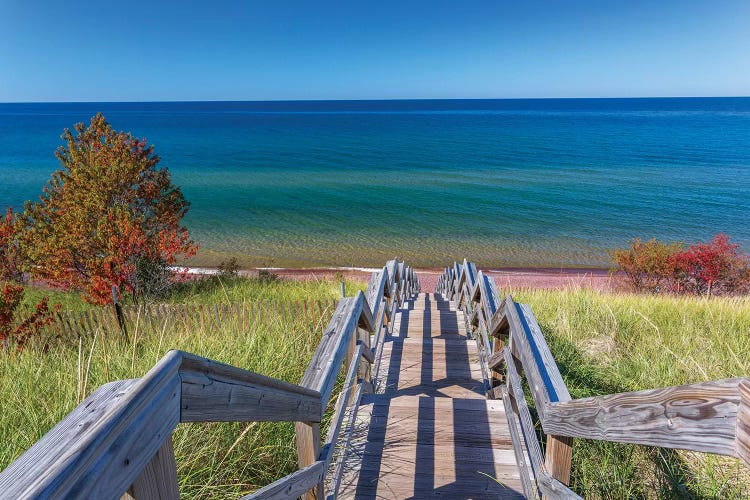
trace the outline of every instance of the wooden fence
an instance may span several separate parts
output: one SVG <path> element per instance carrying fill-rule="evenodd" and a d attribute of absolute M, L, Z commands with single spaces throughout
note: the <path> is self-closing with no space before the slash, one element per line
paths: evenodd
<path fill-rule="evenodd" d="M 377 372 L 384 338 L 391 328 L 396 311 L 405 298 L 419 291 L 419 284 L 412 268 L 392 259 L 382 270 L 373 275 L 367 291 L 339 301 L 300 384 L 292 384 L 180 351 L 170 351 L 143 378 L 112 382 L 99 388 L 0 474 L 0 495 L 4 498 L 81 498 L 114 499 L 126 495 L 137 498 L 178 498 L 179 492 L 171 433 L 182 422 L 235 421 L 295 421 L 299 470 L 244 498 L 293 498 L 300 495 L 321 499 L 326 493 L 323 478 L 332 463 L 335 446 L 344 427 L 350 428 L 362 393 L 370 389 L 372 373 Z M 236 321 L 253 322 L 252 307 L 219 308 L 210 313 L 204 308 L 188 310 L 176 305 L 174 310 L 158 309 L 145 315 L 163 321 L 185 321 L 186 325 L 203 328 L 231 317 Z M 330 401 L 343 365 L 346 373 L 344 387 L 336 399 L 332 420 L 325 440 L 321 439 L 320 423 Z M 105 323 L 110 330 L 116 323 L 112 315 L 98 323 L 88 314 L 76 317 L 68 332 L 75 335 Z M 332 485 L 335 496 L 343 464 L 338 464 Z M 308 318 L 320 318 L 320 310 L 311 311 L 308 306 Z M 351 415 L 349 424 L 344 425 L 347 414 Z"/>
<path fill-rule="evenodd" d="M 436 290 L 457 303 L 464 311 L 477 342 L 489 398 L 503 399 L 510 426 L 513 444 L 527 497 L 580 498 L 568 488 L 571 467 L 572 438 L 585 438 L 715 453 L 737 457 L 750 464 L 750 378 L 738 378 L 578 399 L 572 399 L 540 328 L 529 305 L 515 303 L 510 295 L 501 301 L 494 281 L 476 269 L 475 265 L 464 260 L 463 264 L 455 263 L 440 276 Z M 526 379 L 546 439 L 544 456 L 537 437 L 521 380 L 522 373 Z M 525 454 L 528 454 L 531 470 L 526 470 Z"/>
<path fill-rule="evenodd" d="M 123 306 L 123 311 L 125 331 L 121 328 L 113 307 L 101 307 L 83 311 L 63 311 L 55 315 L 55 320 L 43 330 L 41 337 L 47 339 L 53 338 L 70 339 L 100 335 L 114 335 L 173 334 L 211 334 L 227 327 L 244 330 L 263 324 L 278 323 L 288 326 L 303 324 L 312 328 L 321 329 L 328 323 L 338 303 L 337 300 L 278 301 L 258 300 L 219 304 L 161 304 L 134 306 Z"/>

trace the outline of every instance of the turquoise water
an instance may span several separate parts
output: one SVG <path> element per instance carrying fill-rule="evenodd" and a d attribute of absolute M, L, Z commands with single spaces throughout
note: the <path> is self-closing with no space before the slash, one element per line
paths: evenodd
<path fill-rule="evenodd" d="M 25 199 L 35 198 L 57 163 L 53 154 L 63 129 L 102 110 L 114 127 L 148 138 L 192 204 L 186 223 L 202 247 L 195 264 L 214 264 L 230 255 L 237 255 L 245 265 L 378 265 L 396 254 L 419 266 L 441 265 L 466 255 L 484 266 L 607 266 L 609 249 L 626 244 L 633 237 L 696 241 L 723 230 L 750 252 L 750 98 L 688 99 L 604 99 L 286 102 L 0 104 L 0 205 L 20 206 Z"/>

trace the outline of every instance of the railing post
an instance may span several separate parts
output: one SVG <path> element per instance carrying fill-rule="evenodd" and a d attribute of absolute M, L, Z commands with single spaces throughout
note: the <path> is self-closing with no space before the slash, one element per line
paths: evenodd
<path fill-rule="evenodd" d="M 736 455 L 750 466 L 750 379 L 746 379 L 739 383 L 740 401 L 737 416 L 735 444 L 736 450 Z"/>
<path fill-rule="evenodd" d="M 126 494 L 121 498 L 126 499 L 155 499 L 170 500 L 179 499 L 179 488 L 173 444 L 170 436 L 156 453 L 149 463 L 145 466 Z"/>
<path fill-rule="evenodd" d="M 570 477 L 572 453 L 572 438 L 562 436 L 546 435 L 545 466 L 546 470 L 556 479 L 565 485 L 569 485 L 570 481 Z"/>
<path fill-rule="evenodd" d="M 320 428 L 318 423 L 304 422 L 295 422 L 296 443 L 298 458 L 298 464 L 300 469 L 312 464 L 317 461 L 320 454 L 321 445 L 320 434 Z M 321 482 L 305 494 L 305 500 L 322 500 L 324 497 L 323 483 Z"/>

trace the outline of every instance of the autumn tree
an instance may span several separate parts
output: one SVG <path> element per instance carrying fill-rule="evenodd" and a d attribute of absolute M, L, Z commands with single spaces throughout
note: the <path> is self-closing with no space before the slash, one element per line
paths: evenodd
<path fill-rule="evenodd" d="M 94 303 L 105 304 L 112 301 L 111 288 L 115 284 L 120 291 L 138 297 L 146 286 L 138 280 L 144 265 L 166 269 L 179 258 L 192 256 L 198 247 L 191 241 L 187 228 L 179 225 L 189 206 L 180 189 L 172 183 L 169 170 L 157 167 L 160 159 L 146 140 L 133 137 L 130 133 L 114 130 L 100 112 L 91 119 L 88 126 L 82 123 L 76 124 L 73 131 L 66 129 L 61 137 L 66 143 L 55 152 L 63 168 L 53 173 L 37 203 L 27 202 L 24 213 L 20 218 L 22 247 L 31 273 L 55 286 L 82 291 L 86 299 Z"/>

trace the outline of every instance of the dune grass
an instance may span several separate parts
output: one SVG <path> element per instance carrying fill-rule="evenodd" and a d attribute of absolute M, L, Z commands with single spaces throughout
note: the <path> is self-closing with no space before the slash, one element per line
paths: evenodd
<path fill-rule="evenodd" d="M 319 300 L 330 304 L 314 326 L 303 317 L 296 317 L 285 308 L 278 308 L 278 314 L 261 315 L 245 330 L 238 320 L 226 322 L 210 335 L 197 335 L 180 324 L 143 322 L 131 332 L 131 343 L 127 344 L 120 337 L 92 332 L 78 343 L 58 343 L 46 351 L 32 342 L 21 352 L 0 353 L 0 470 L 14 460 L 99 386 L 114 380 L 142 377 L 169 349 L 179 349 L 294 383 L 299 383 L 333 310 L 332 300 L 340 295 L 340 284 L 332 281 L 288 282 L 284 280 L 260 283 L 255 280 L 217 280 L 206 281 L 172 300 L 203 303 L 264 299 L 286 302 L 301 298 Z M 228 423 L 180 424 L 173 435 L 181 493 L 185 498 L 236 498 L 285 475 L 297 469 L 293 423 Z M 361 284 L 347 283 L 348 295 L 361 288 Z M 68 303 L 83 308 L 88 306 L 69 297 Z M 49 291 L 33 291 L 39 297 Z"/>
<path fill-rule="evenodd" d="M 571 291 L 510 291 L 516 301 L 530 304 L 548 341 L 573 398 L 750 375 L 750 298 L 717 298 L 709 299 L 600 293 L 582 289 Z M 750 495 L 750 471 L 747 466 L 735 459 L 706 454 L 576 439 L 574 443 L 572 481 L 575 489 L 587 498 L 746 498 Z"/>
<path fill-rule="evenodd" d="M 172 303 L 187 303 L 210 304 L 214 303 L 265 300 L 298 301 L 313 299 L 336 299 L 341 296 L 340 281 L 332 279 L 314 279 L 302 281 L 290 279 L 270 278 L 254 278 L 236 277 L 222 278 L 216 276 L 184 283 L 176 287 L 174 291 L 166 300 Z M 345 280 L 345 292 L 347 296 L 353 296 L 357 291 L 366 289 L 366 283 Z"/>
<path fill-rule="evenodd" d="M 587 290 L 545 291 L 512 290 L 515 300 L 531 304 L 574 398 L 739 376 L 750 375 L 750 299 L 703 299 L 604 294 Z M 196 335 L 171 324 L 141 326 L 129 346 L 117 338 L 93 335 L 79 344 L 62 344 L 45 353 L 32 344 L 21 353 L 11 352 L 0 355 L 0 468 L 4 468 L 97 387 L 112 380 L 142 376 L 170 348 L 180 349 L 292 382 L 299 381 L 320 338 L 326 316 L 316 326 L 282 313 L 262 318 L 247 329 L 230 321 L 211 335 Z M 747 498 L 750 494 L 747 466 L 733 459 L 705 454 L 575 439 L 573 463 L 573 487 L 587 498 Z M 234 424 L 180 424 L 174 435 L 181 491 L 185 498 L 235 498 L 296 470 L 293 425 L 281 423 L 242 423 Z M 339 285 L 336 281 L 298 282 L 229 279 L 191 284 L 170 300 L 185 303 L 207 303 L 262 299 L 291 301 L 310 298 L 325 300 L 339 297 Z M 348 282 L 347 296 L 366 285 Z"/>

